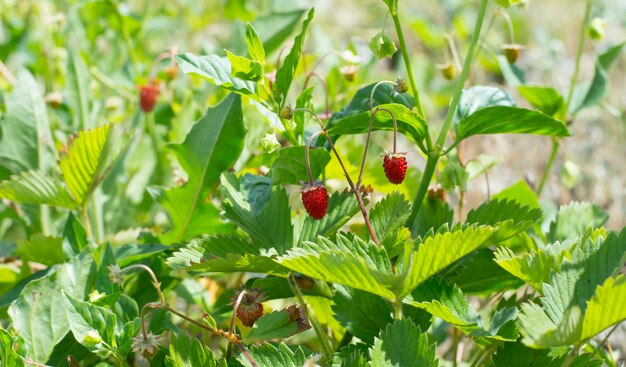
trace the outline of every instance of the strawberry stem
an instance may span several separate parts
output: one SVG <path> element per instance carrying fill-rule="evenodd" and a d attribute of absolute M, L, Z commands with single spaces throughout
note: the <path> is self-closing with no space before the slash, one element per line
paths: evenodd
<path fill-rule="evenodd" d="M 324 130 L 320 130 L 312 135 L 311 136 L 308 140 L 306 145 L 305 148 L 305 163 L 309 180 L 309 185 L 313 187 L 313 180 L 310 162 L 310 155 L 309 153 L 312 142 L 317 137 L 324 132 Z"/>

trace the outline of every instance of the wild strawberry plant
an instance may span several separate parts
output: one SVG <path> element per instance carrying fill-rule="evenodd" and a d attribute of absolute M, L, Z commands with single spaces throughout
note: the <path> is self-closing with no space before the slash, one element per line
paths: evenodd
<path fill-rule="evenodd" d="M 319 55 L 306 48 L 316 11 L 273 12 L 239 28 L 240 46 L 223 53 L 205 55 L 168 49 L 150 62 L 150 53 L 131 44 L 144 41 L 135 20 L 116 2 L 90 2 L 71 9 L 91 42 L 122 43 L 126 50 L 123 76 L 115 76 L 118 63 L 107 55 L 82 55 L 68 43 L 65 96 L 42 94 L 36 77 L 24 68 L 15 75 L 1 63 L 3 76 L 11 86 L 3 95 L 0 143 L 2 262 L 0 352 L 1 365 L 196 366 L 583 366 L 618 365 L 625 355 L 605 342 L 626 317 L 626 280 L 621 272 L 626 258 L 626 229 L 611 231 L 603 227 L 609 217 L 599 206 L 582 201 L 558 206 L 539 200 L 562 139 L 567 139 L 576 113 L 599 102 L 606 91 L 606 71 L 621 52 L 623 42 L 598 55 L 592 84 L 578 83 L 581 54 L 588 31 L 594 40 L 602 36 L 601 21 L 591 21 L 591 0 L 587 0 L 574 73 L 566 97 L 551 86 L 525 85 L 517 64 L 526 50 L 516 42 L 509 8 L 518 9 L 518 0 L 480 0 L 470 6 L 474 23 L 460 56 L 452 34 L 445 36 L 451 58 L 437 67 L 454 88 L 442 119 L 421 102 L 430 93 L 418 89 L 403 23 L 403 2 L 384 0 L 377 7 L 388 12 L 388 23 L 369 42 L 369 51 L 379 59 L 400 56 L 405 67 L 396 70 L 403 77 L 350 86 L 361 77 L 355 52 L 344 53 L 326 75 L 322 66 L 336 54 Z M 462 156 L 469 137 L 489 134 L 533 134 L 538 144 L 553 143 L 544 174 L 535 188 L 521 180 L 465 213 L 462 207 L 472 164 Z M 505 78 L 533 108 L 521 108 L 504 88 L 471 83 L 475 60 L 492 49 L 487 36 L 498 17 L 506 19 L 510 40 L 495 57 Z M 91 82 L 115 91 L 124 106 L 106 107 L 93 93 Z M 227 13 L 245 19 L 253 17 L 244 2 L 228 2 Z M 113 33 L 101 33 L 100 12 L 114 14 Z M 34 65 L 35 76 L 47 79 L 55 65 Z M 111 63 L 106 71 L 99 70 L 99 56 Z M 117 108 L 126 108 L 129 118 L 120 118 Z M 480 172 L 486 176 L 489 167 L 479 160 Z M 383 195 L 376 186 L 392 188 Z M 293 30 L 296 37 L 284 44 Z"/>

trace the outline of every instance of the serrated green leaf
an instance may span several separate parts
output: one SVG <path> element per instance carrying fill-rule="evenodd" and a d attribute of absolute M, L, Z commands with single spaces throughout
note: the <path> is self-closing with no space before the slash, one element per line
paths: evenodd
<path fill-rule="evenodd" d="M 234 92 L 246 95 L 254 95 L 256 92 L 256 83 L 240 79 L 231 75 L 232 71 L 231 65 L 227 58 L 214 55 L 204 56 L 199 56 L 189 53 L 176 55 L 176 59 L 182 71 L 187 74 L 196 75 L 218 86 Z"/>
<path fill-rule="evenodd" d="M 397 192 L 393 192 L 385 197 L 372 208 L 370 212 L 370 219 L 378 238 L 383 239 L 389 234 L 393 234 L 401 227 L 408 217 L 410 213 L 410 205 L 403 195 Z"/>
<path fill-rule="evenodd" d="M 196 338 L 191 339 L 183 330 L 177 335 L 171 334 L 170 339 L 169 356 L 166 357 L 165 364 L 168 367 L 197 367 L 201 366 L 206 367 L 216 367 L 217 363 L 210 348 L 205 346 Z"/>
<path fill-rule="evenodd" d="M 21 203 L 56 206 L 74 209 L 78 208 L 78 203 L 72 197 L 66 188 L 59 182 L 36 171 L 24 171 L 8 180 L 0 182 L 0 198 L 6 199 Z"/>
<path fill-rule="evenodd" d="M 81 302 L 63 291 L 65 310 L 70 328 L 75 339 L 93 353 L 97 353 L 104 345 L 103 342 L 112 348 L 116 348 L 117 344 L 115 332 L 117 319 L 114 313 L 105 308 L 92 305 L 86 302 Z M 89 336 L 95 332 L 100 335 L 101 341 L 97 343 L 91 342 Z"/>
<path fill-rule="evenodd" d="M 258 82 L 263 78 L 263 66 L 260 62 L 253 60 L 247 58 L 242 56 L 238 56 L 226 50 L 228 60 L 231 65 L 231 76 L 243 80 Z"/>
<path fill-rule="evenodd" d="M 221 182 L 229 201 L 223 204 L 224 214 L 231 222 L 235 223 L 242 229 L 248 233 L 257 247 L 269 251 L 273 249 L 279 254 L 283 253 L 293 246 L 293 227 L 291 223 L 291 214 L 287 195 L 285 189 L 279 186 L 274 186 L 269 201 L 261 211 L 256 215 L 253 214 L 250 205 L 246 200 L 240 190 L 239 183 L 234 175 L 223 175 Z"/>
<path fill-rule="evenodd" d="M 86 233 L 84 228 L 74 215 L 70 212 L 64 226 L 62 235 L 63 239 L 63 253 L 67 258 L 71 258 L 77 255 L 88 243 Z"/>
<path fill-rule="evenodd" d="M 269 201 L 271 197 L 272 188 L 273 182 L 271 178 L 263 176 L 255 175 L 247 173 L 241 178 L 241 191 L 246 200 L 250 205 L 253 214 L 257 216 Z"/>
<path fill-rule="evenodd" d="M 608 220 L 608 214 L 594 204 L 583 202 L 572 202 L 564 206 L 560 207 L 555 219 L 550 225 L 550 230 L 548 234 L 548 239 L 550 242 L 576 238 L 582 234 L 587 228 L 598 228 L 605 224 Z"/>
<path fill-rule="evenodd" d="M 412 229 L 412 234 L 414 237 L 419 236 L 424 236 L 431 230 L 437 231 L 442 226 L 447 225 L 448 227 L 452 225 L 454 214 L 453 209 L 449 206 L 447 202 L 437 199 L 431 199 L 426 197 L 416 217 L 415 223 Z"/>
<path fill-rule="evenodd" d="M 308 28 L 314 16 L 314 8 L 311 8 L 308 13 L 307 18 L 304 20 L 301 31 L 295 38 L 292 48 L 283 61 L 282 65 L 276 70 L 276 77 L 274 93 L 275 97 L 281 104 L 286 100 L 295 72 L 300 60 L 304 43 L 304 38 Z"/>
<path fill-rule="evenodd" d="M 379 104 L 379 108 L 388 110 L 392 112 L 396 119 L 398 132 L 402 133 L 416 143 L 421 143 L 427 132 L 427 122 L 415 111 L 411 110 L 404 105 L 395 103 Z M 328 134 L 333 135 L 364 134 L 368 132 L 371 114 L 368 109 L 361 111 L 356 110 L 352 113 L 345 113 L 342 110 L 342 116 L 335 117 L 329 125 Z M 383 111 L 376 113 L 372 129 L 375 131 L 393 131 L 393 118 L 387 113 Z"/>
<path fill-rule="evenodd" d="M 392 322 L 391 312 L 392 312 L 390 305 L 386 300 L 376 295 L 355 289 L 336 285 L 333 297 L 333 304 L 332 309 L 334 314 L 334 318 L 352 334 L 366 343 L 373 344 L 374 339 L 387 324 Z"/>
<path fill-rule="evenodd" d="M 514 343 L 506 343 L 499 349 L 493 358 L 494 367 L 508 367 L 512 366 L 523 367 L 562 367 L 569 353 L 569 348 L 555 349 L 538 349 L 528 348 L 518 341 Z M 584 354 L 578 355 L 572 360 L 570 366 L 587 366 L 600 367 L 602 364 L 602 360 L 595 358 L 588 353 Z"/>
<path fill-rule="evenodd" d="M 13 174 L 17 174 L 23 171 L 39 169 L 45 172 L 55 160 L 50 147 L 52 142 L 46 106 L 38 85 L 34 77 L 27 70 L 23 69 L 18 73 L 16 83 L 12 93 L 4 95 L 4 102 L 6 106 L 6 113 L 0 121 L 0 164 Z"/>
<path fill-rule="evenodd" d="M 510 289 L 515 289 L 522 285 L 522 281 L 506 271 L 494 261 L 494 251 L 488 248 L 484 248 L 476 251 L 465 258 L 460 260 L 452 271 L 447 273 L 446 277 L 455 284 L 466 294 L 489 295 L 499 291 Z M 480 269 L 480 271 L 475 270 Z"/>
<path fill-rule="evenodd" d="M 459 162 L 453 161 L 449 161 L 444 168 L 440 173 L 438 177 L 438 181 L 441 185 L 444 190 L 448 192 L 452 192 L 458 187 L 461 192 L 467 192 L 467 182 L 469 178 L 469 173 L 465 169 Z"/>
<path fill-rule="evenodd" d="M 95 188 L 101 179 L 100 175 L 106 159 L 111 128 L 109 124 L 89 130 L 80 130 L 68 143 L 67 151 L 61 153 L 61 158 L 59 162 L 59 166 L 69 190 L 77 203 L 83 205 Z"/>
<path fill-rule="evenodd" d="M 83 252 L 71 262 L 63 264 L 52 272 L 43 277 L 33 281 L 24 287 L 19 297 L 10 305 L 8 313 L 13 321 L 13 326 L 23 338 L 28 349 L 27 357 L 38 363 L 46 363 L 52 353 L 54 346 L 62 340 L 69 330 L 69 326 L 63 305 L 65 297 L 61 292 L 64 291 L 78 299 L 84 299 L 94 283 L 94 264 L 91 254 L 87 252 Z"/>
<path fill-rule="evenodd" d="M 540 292 L 543 284 L 549 281 L 550 273 L 554 270 L 559 270 L 559 259 L 551 256 L 540 249 L 529 253 L 517 256 L 509 248 L 501 247 L 496 250 L 495 262 L 508 272 L 519 278 Z"/>
<path fill-rule="evenodd" d="M 459 122 L 457 132 L 457 140 L 463 140 L 471 136 L 481 134 L 531 134 L 549 136 L 570 136 L 569 132 L 564 123 L 546 115 L 540 112 L 519 108 L 507 106 L 495 106 L 481 109 Z"/>
<path fill-rule="evenodd" d="M 319 236 L 329 236 L 338 230 L 359 211 L 357 200 L 352 193 L 346 191 L 342 192 L 335 192 L 329 197 L 328 212 L 321 220 L 316 220 L 308 216 L 304 219 L 298 243 L 315 240 Z"/>
<path fill-rule="evenodd" d="M 305 150 L 305 146 L 283 147 L 278 152 L 278 156 L 274 161 L 270 173 L 272 180 L 274 184 L 291 184 L 298 185 L 303 181 L 308 181 L 308 175 L 306 167 Z M 318 178 L 331 159 L 330 154 L 324 148 L 314 148 L 309 150 L 309 157 L 311 172 L 313 179 Z"/>
<path fill-rule="evenodd" d="M 266 64 L 265 63 L 265 50 L 262 42 L 252 24 L 248 23 L 246 25 L 246 43 L 249 56 L 254 60 L 258 62 L 262 65 Z"/>
<path fill-rule="evenodd" d="M 410 266 L 406 271 L 406 278 L 402 286 L 402 290 L 399 294 L 404 295 L 408 294 L 423 282 L 454 262 L 471 252 L 489 243 L 489 241 L 494 232 L 494 228 L 489 226 L 473 226 L 451 232 L 439 233 L 434 236 L 426 238 L 417 248 L 417 251 L 413 252 L 410 262 Z"/>
<path fill-rule="evenodd" d="M 615 278 L 607 278 L 605 282 L 600 286 L 596 288 L 594 295 L 587 304 L 583 322 L 581 340 L 585 340 L 594 336 L 609 327 L 626 319 L 626 307 L 623 306 L 626 299 L 626 278 L 622 273 Z"/>
<path fill-rule="evenodd" d="M 267 343 L 262 345 L 249 348 L 249 352 L 256 365 L 259 367 L 302 367 L 306 361 L 306 357 L 301 347 L 294 348 L 293 350 L 283 343 L 281 343 L 277 346 Z M 246 367 L 252 367 L 252 365 L 244 355 L 240 354 L 236 359 Z"/>
<path fill-rule="evenodd" d="M 496 234 L 493 240 L 497 242 L 508 239 L 529 228 L 537 221 L 541 218 L 541 210 L 537 209 L 531 209 L 528 207 L 523 207 L 515 201 L 502 200 L 494 199 L 469 212 L 467 216 L 466 223 L 473 223 L 496 226 L 498 227 Z"/>
<path fill-rule="evenodd" d="M 487 329 L 483 324 L 482 317 L 472 308 L 460 289 L 454 285 L 442 279 L 431 279 L 425 282 L 412 292 L 413 300 L 409 303 L 425 310 L 444 321 L 449 323 L 473 338 L 475 342 L 481 345 L 489 345 L 505 341 L 513 341 L 518 337 L 517 333 L 507 333 L 507 330 L 503 329 L 503 335 L 499 335 L 500 330 L 505 324 L 514 320 L 517 315 L 517 308 L 502 308 L 494 313 L 491 324 Z"/>
<path fill-rule="evenodd" d="M 385 330 L 381 332 L 379 339 L 382 341 L 381 350 L 384 354 L 384 360 L 390 362 L 389 366 L 430 366 L 435 367 L 439 365 L 435 355 L 436 349 L 435 345 L 429 345 L 427 336 L 409 319 L 403 319 L 401 320 L 396 320 L 392 323 L 388 324 Z M 379 364 L 374 365 L 379 366 Z"/>
<path fill-rule="evenodd" d="M 513 200 L 517 202 L 524 207 L 528 207 L 531 209 L 541 209 L 537 195 L 528 185 L 525 180 L 520 180 L 520 181 L 494 195 L 493 195 L 492 199 L 507 200 Z"/>

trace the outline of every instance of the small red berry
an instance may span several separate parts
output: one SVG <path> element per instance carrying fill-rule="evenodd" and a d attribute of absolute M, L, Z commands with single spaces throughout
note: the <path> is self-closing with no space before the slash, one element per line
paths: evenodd
<path fill-rule="evenodd" d="M 321 183 L 315 183 L 312 185 L 305 185 L 302 189 L 302 201 L 304 206 L 310 217 L 317 220 L 322 219 L 326 214 L 328 207 L 328 202 L 329 198 L 327 190 Z"/>
<path fill-rule="evenodd" d="M 384 155 L 383 166 L 385 174 L 391 184 L 399 184 L 403 182 L 406 176 L 407 164 L 404 154 L 398 153 L 396 154 L 388 154 Z"/>
<path fill-rule="evenodd" d="M 150 82 L 150 84 L 140 86 L 140 106 L 143 111 L 147 113 L 151 112 L 153 110 L 160 91 L 158 84 L 154 83 L 155 82 Z"/>
<path fill-rule="evenodd" d="M 255 289 L 242 289 L 241 292 L 246 292 L 241 297 L 236 313 L 238 318 L 242 321 L 243 325 L 251 328 L 257 320 L 263 315 L 263 307 L 261 303 L 265 298 L 261 292 Z M 234 303 L 239 297 L 240 292 L 236 297 L 233 297 Z"/>

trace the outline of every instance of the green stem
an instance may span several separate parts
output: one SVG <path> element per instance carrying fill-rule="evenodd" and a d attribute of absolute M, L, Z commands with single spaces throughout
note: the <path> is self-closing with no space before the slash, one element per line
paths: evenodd
<path fill-rule="evenodd" d="M 92 231 L 88 213 L 88 205 L 86 201 L 82 206 L 81 211 L 81 216 L 85 230 L 86 237 L 89 239 L 93 239 L 92 236 Z"/>
<path fill-rule="evenodd" d="M 414 75 L 412 69 L 411 62 L 409 57 L 405 40 L 398 13 L 394 14 L 390 11 L 393 20 L 400 45 L 401 50 L 407 72 L 408 78 L 412 88 L 416 106 L 421 117 L 425 119 L 425 114 L 421 102 L 418 89 L 416 84 Z M 427 146 L 429 150 L 432 150 L 432 141 L 430 135 L 426 133 Z"/>
<path fill-rule="evenodd" d="M 326 362 L 332 361 L 333 350 L 332 343 L 329 339 L 328 335 L 324 331 L 318 321 L 316 317 L 311 313 L 307 312 L 309 320 L 319 340 L 321 348 L 324 354 L 324 358 Z M 303 307 L 308 308 L 307 304 L 294 278 L 293 273 L 289 273 L 289 283 L 292 290 L 299 304 Z"/>
<path fill-rule="evenodd" d="M 540 197 L 548 177 L 551 171 L 557 155 L 559 146 L 559 142 L 556 138 L 552 138 L 552 147 L 550 155 L 542 176 L 540 183 L 537 189 L 537 196 Z"/>
<path fill-rule="evenodd" d="M 418 190 L 416 197 L 413 203 L 411 213 L 407 220 L 405 224 L 408 227 L 412 229 L 416 220 L 416 218 L 421 206 L 428 189 L 429 185 L 438 163 L 439 155 L 435 153 L 436 154 L 429 154 L 426 164 Z"/>
<path fill-rule="evenodd" d="M 436 145 L 429 155 L 428 159 L 417 194 L 413 202 L 411 214 L 406 223 L 411 229 L 414 226 L 416 218 L 435 170 L 440 155 L 441 147 L 444 145 L 447 134 L 451 126 L 453 117 L 456 111 L 465 82 L 469 75 L 474 57 L 481 30 L 487 7 L 488 0 L 481 0 L 478 17 L 476 21 L 469 48 L 464 63 L 461 75 L 457 83 L 455 91 L 443 125 L 436 142 Z"/>
<path fill-rule="evenodd" d="M 584 50 L 584 46 L 586 37 L 590 14 L 591 0 L 586 0 L 585 12 L 583 18 L 583 23 L 580 30 L 578 47 L 576 56 L 576 60 L 574 72 L 571 79 L 570 86 L 566 103 L 565 110 L 568 111 L 573 97 L 575 86 L 577 82 L 582 56 Z"/>
<path fill-rule="evenodd" d="M 401 320 L 403 316 L 402 313 L 402 301 L 401 299 L 397 299 L 394 303 L 394 318 L 397 320 Z"/>

